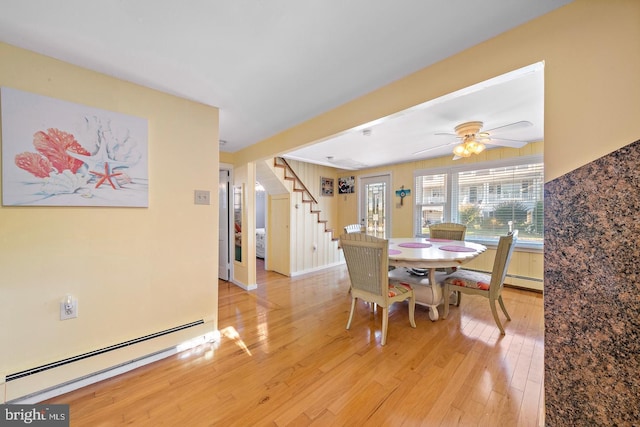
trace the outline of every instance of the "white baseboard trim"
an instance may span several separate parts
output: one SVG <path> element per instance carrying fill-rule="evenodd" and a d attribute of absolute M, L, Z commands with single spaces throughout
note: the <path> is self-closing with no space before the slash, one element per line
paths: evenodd
<path fill-rule="evenodd" d="M 249 291 L 257 289 L 257 284 L 246 285 L 246 284 L 239 282 L 233 279 L 231 279 L 230 282 L 239 287 L 245 290 Z"/>
<path fill-rule="evenodd" d="M 342 261 L 337 262 L 320 266 L 309 269 L 299 271 L 291 273 L 291 277 L 296 277 L 302 275 L 311 273 L 338 266 L 346 263 L 343 259 Z"/>
<path fill-rule="evenodd" d="M 104 369 L 39 391 L 11 400 L 2 399 L 3 403 L 14 404 L 34 404 L 87 386 L 116 376 L 168 357 L 206 343 L 211 343 L 217 346 L 220 342 L 221 335 L 219 331 L 213 331 L 198 336 L 178 345 Z M 4 397 L 6 395 L 6 387 L 10 385 L 5 382 L 1 384 L 5 389 Z"/>

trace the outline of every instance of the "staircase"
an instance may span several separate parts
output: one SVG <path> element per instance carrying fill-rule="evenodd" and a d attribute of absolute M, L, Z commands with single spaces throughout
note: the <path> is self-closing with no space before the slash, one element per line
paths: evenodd
<path fill-rule="evenodd" d="M 316 216 L 318 223 L 323 225 L 325 233 L 331 233 L 331 241 L 339 241 L 338 237 L 334 236 L 333 229 L 327 227 L 328 221 L 321 218 L 321 211 L 317 208 L 318 202 L 285 159 L 281 157 L 274 157 L 274 167 L 284 169 L 284 180 L 293 182 L 293 187 L 292 192 L 302 193 L 302 204 L 309 204 L 309 212 Z"/>

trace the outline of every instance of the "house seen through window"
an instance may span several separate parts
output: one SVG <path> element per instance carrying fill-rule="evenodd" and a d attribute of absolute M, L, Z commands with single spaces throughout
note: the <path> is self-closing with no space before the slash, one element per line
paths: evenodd
<path fill-rule="evenodd" d="M 499 161 L 454 167 L 415 171 L 415 234 L 419 236 L 428 236 L 430 224 L 442 222 L 455 222 L 467 225 L 466 239 L 487 243 L 497 242 L 498 238 L 512 230 L 518 229 L 520 246 L 541 247 L 543 242 L 543 213 L 544 169 L 541 156 L 532 156 Z"/>

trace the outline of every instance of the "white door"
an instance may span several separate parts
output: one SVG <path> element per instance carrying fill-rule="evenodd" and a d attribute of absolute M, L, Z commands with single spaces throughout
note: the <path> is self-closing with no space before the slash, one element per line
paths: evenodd
<path fill-rule="evenodd" d="M 229 170 L 220 170 L 219 173 L 219 255 L 219 263 L 218 270 L 220 279 L 228 281 L 230 278 L 230 242 L 229 238 L 230 234 L 230 223 L 229 218 L 230 214 L 229 205 Z"/>
<path fill-rule="evenodd" d="M 390 185 L 391 179 L 389 174 L 385 175 L 362 177 L 359 186 L 360 190 L 359 197 L 360 204 L 359 209 L 361 224 L 365 226 L 367 234 L 386 239 L 390 238 L 391 223 L 390 222 L 390 212 L 391 192 Z"/>
<path fill-rule="evenodd" d="M 268 260 L 268 269 L 279 273 L 288 276 L 290 275 L 290 241 L 291 237 L 290 232 L 290 221 L 291 209 L 290 198 L 288 194 L 285 195 L 274 195 L 270 197 L 267 231 L 269 233 Z"/>

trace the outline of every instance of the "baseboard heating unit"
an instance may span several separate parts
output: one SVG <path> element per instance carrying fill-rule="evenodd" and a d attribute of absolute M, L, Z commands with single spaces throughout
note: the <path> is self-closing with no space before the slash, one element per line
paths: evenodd
<path fill-rule="evenodd" d="M 181 345 L 176 345 L 138 357 L 80 377 L 30 394 L 9 400 L 5 403 L 36 403 L 77 389 L 129 371 L 172 355 L 185 349 L 209 342 L 219 342 L 220 336 L 218 331 L 212 331 L 196 337 Z M 171 328 L 92 351 L 18 372 L 6 375 L 4 387 L 9 388 L 15 383 L 46 373 L 51 370 L 82 361 L 86 362 L 92 358 L 120 350 L 164 336 L 196 327 L 205 324 L 204 320 L 199 320 Z"/>

